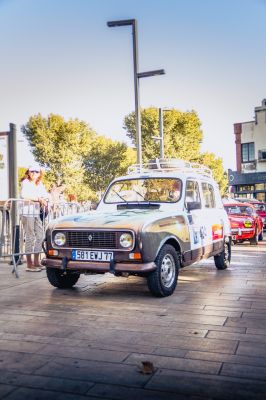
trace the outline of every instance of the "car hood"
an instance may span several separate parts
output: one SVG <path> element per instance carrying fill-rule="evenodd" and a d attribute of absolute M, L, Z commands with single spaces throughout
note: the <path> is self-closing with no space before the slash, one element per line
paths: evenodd
<path fill-rule="evenodd" d="M 149 222 L 173 215 L 173 211 L 162 211 L 158 209 L 148 209 L 142 210 L 134 209 L 132 210 L 118 210 L 114 212 L 93 211 L 86 213 L 79 214 L 62 217 L 53 221 L 49 224 L 48 228 L 53 229 L 74 229 L 87 228 L 91 229 L 95 228 L 100 229 L 132 229 L 139 230 L 145 223 Z"/>
<path fill-rule="evenodd" d="M 233 223 L 237 224 L 242 223 L 246 220 L 248 219 L 252 220 L 254 219 L 250 216 L 246 215 L 242 215 L 238 214 L 239 215 L 228 215 L 231 225 Z"/>

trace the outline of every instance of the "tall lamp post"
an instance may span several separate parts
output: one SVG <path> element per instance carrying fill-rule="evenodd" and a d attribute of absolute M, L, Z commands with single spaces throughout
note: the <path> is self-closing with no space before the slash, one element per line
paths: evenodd
<path fill-rule="evenodd" d="M 152 136 L 153 139 L 157 141 L 160 141 L 160 158 L 162 158 L 163 159 L 165 155 L 164 152 L 164 135 L 163 118 L 163 112 L 166 111 L 170 111 L 170 109 L 166 108 L 159 108 L 159 127 L 160 135 L 159 137 L 155 136 Z"/>
<path fill-rule="evenodd" d="M 141 167 L 142 161 L 142 156 L 141 135 L 141 119 L 139 99 L 139 78 L 150 77 L 150 76 L 161 75 L 165 74 L 164 69 L 149 71 L 141 73 L 138 72 L 138 44 L 137 25 L 137 21 L 134 19 L 127 20 L 108 21 L 107 24 L 108 27 L 132 26 L 133 48 L 134 77 L 135 104 L 135 114 L 136 134 L 137 156 L 137 162 Z"/>

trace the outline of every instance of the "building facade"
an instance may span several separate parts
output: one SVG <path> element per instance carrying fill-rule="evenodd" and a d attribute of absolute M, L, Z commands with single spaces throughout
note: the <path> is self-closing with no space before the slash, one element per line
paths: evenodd
<path fill-rule="evenodd" d="M 254 198 L 262 201 L 266 201 L 266 99 L 263 99 L 261 106 L 255 108 L 255 117 L 253 121 L 238 123 L 234 124 L 234 128 L 236 151 L 236 171 L 228 170 L 229 179 L 229 189 L 232 197 L 245 198 Z"/>

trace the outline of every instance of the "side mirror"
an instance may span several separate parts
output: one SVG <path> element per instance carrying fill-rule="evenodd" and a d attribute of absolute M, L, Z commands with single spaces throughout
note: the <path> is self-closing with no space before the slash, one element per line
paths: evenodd
<path fill-rule="evenodd" d="M 98 205 L 98 203 L 92 202 L 90 209 L 92 210 L 96 210 Z"/>
<path fill-rule="evenodd" d="M 201 203 L 199 202 L 188 202 L 187 204 L 187 208 L 188 212 L 189 212 L 193 210 L 201 209 Z"/>

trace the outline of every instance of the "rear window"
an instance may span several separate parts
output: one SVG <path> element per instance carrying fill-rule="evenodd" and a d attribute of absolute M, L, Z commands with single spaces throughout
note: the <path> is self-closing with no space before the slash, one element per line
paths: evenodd
<path fill-rule="evenodd" d="M 214 189 L 212 185 L 206 182 L 202 182 L 202 189 L 205 206 L 207 208 L 215 208 L 216 204 L 215 205 L 215 200 Z"/>

